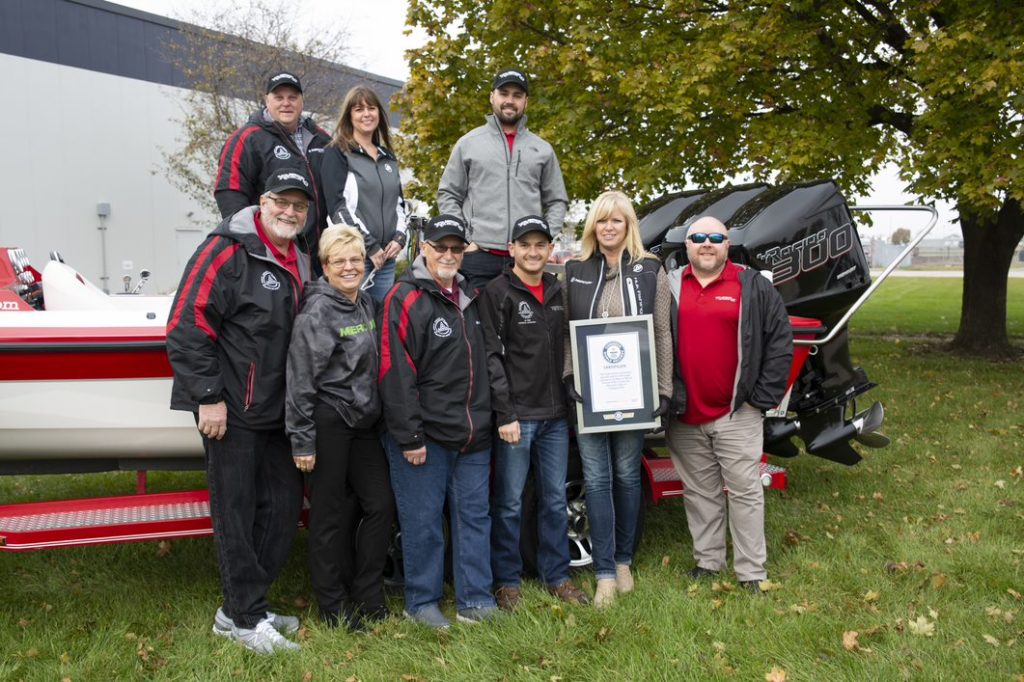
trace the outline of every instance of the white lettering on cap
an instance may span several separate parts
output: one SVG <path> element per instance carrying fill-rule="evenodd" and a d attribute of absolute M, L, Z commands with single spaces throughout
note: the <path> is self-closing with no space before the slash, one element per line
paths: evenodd
<path fill-rule="evenodd" d="M 525 81 L 525 76 L 521 73 L 517 71 L 512 70 L 503 72 L 498 75 L 499 78 L 514 77 L 518 78 Z"/>
<path fill-rule="evenodd" d="M 281 73 L 270 78 L 271 82 L 277 81 L 282 79 L 297 80 L 295 76 L 289 73 Z"/>
<path fill-rule="evenodd" d="M 538 225 L 545 228 L 545 224 L 542 220 L 534 218 L 530 218 L 532 219 L 523 220 L 519 222 L 519 226 L 532 225 Z"/>
<path fill-rule="evenodd" d="M 291 172 L 276 175 L 278 181 L 290 180 L 288 179 L 300 181 L 304 186 L 308 187 L 309 184 L 305 177 L 297 173 Z"/>
<path fill-rule="evenodd" d="M 442 220 L 434 224 L 435 228 L 449 227 L 453 227 L 457 229 L 461 232 L 463 231 L 463 226 L 456 221 L 452 220 Z"/>

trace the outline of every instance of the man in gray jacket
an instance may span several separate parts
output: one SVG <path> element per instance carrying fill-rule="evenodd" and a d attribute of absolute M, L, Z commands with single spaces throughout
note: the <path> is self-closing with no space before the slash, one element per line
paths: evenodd
<path fill-rule="evenodd" d="M 558 160 L 550 144 L 526 128 L 529 82 L 521 69 L 504 69 L 496 75 L 489 98 L 494 113 L 486 116 L 486 123 L 461 137 L 454 147 L 439 184 L 437 201 L 440 213 L 462 216 L 466 223 L 471 242 L 466 251 L 461 270 L 473 289 L 481 289 L 512 262 L 507 249 L 514 221 L 524 215 L 542 215 L 555 236 L 561 231 L 568 203 L 568 198 Z"/>

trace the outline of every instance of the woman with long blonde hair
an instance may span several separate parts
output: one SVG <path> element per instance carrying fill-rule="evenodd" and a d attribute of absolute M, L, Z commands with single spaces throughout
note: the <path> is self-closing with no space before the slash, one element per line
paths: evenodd
<path fill-rule="evenodd" d="M 670 316 L 671 297 L 665 272 L 658 258 L 643 248 L 637 215 L 629 198 L 620 191 L 605 191 L 594 201 L 587 215 L 583 233 L 581 255 L 566 264 L 565 308 L 567 320 L 653 315 L 660 405 L 652 412 L 652 418 L 661 417 L 668 409 L 668 397 L 672 395 L 672 350 Z M 633 589 L 632 563 L 641 498 L 641 457 L 644 433 L 643 429 L 576 435 L 583 466 L 597 586 L 594 601 L 596 607 L 606 607 L 613 602 L 617 593 L 626 593 Z M 571 399 L 582 402 L 574 383 L 570 335 L 566 332 L 564 375 L 566 391 Z"/>

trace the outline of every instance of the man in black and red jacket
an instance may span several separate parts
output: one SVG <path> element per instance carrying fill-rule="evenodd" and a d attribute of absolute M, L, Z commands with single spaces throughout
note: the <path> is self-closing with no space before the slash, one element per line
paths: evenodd
<path fill-rule="evenodd" d="M 264 107 L 252 114 L 246 124 L 235 131 L 224 144 L 220 155 L 214 193 L 222 218 L 228 218 L 243 209 L 256 204 L 270 173 L 293 168 L 305 174 L 313 183 L 313 197 L 298 244 L 308 253 L 315 254 L 320 233 L 326 224 L 326 204 L 318 189 L 318 179 L 324 150 L 331 137 L 309 117 L 303 115 L 304 100 L 301 82 L 294 74 L 283 72 L 271 76 L 267 83 Z M 321 275 L 318 259 L 313 258 L 313 277 Z"/>
<path fill-rule="evenodd" d="M 491 589 L 488 500 L 491 435 L 491 408 L 483 333 L 475 296 L 458 270 L 467 244 L 465 223 L 458 216 L 442 215 L 432 219 L 424 229 L 420 255 L 385 297 L 381 328 L 380 389 L 388 432 L 385 441 L 401 528 L 405 576 L 405 615 L 423 624 L 442 629 L 451 624 L 437 607 L 443 591 L 444 565 L 443 507 L 448 499 L 458 620 L 476 622 L 488 619 L 497 611 Z"/>
<path fill-rule="evenodd" d="M 301 230 L 314 195 L 310 179 L 303 172 L 287 169 L 269 175 L 258 206 L 245 207 L 228 218 L 200 245 L 186 267 L 167 324 L 167 351 L 174 375 L 170 408 L 193 412 L 206 449 L 210 511 L 217 548 L 223 592 L 223 607 L 216 611 L 213 633 L 231 638 L 262 654 L 299 647 L 280 635 L 298 631 L 298 619 L 271 613 L 266 594 L 285 563 L 297 528 L 302 492 L 301 474 L 294 465 L 284 423 L 287 354 L 293 320 L 299 309 L 303 283 L 309 278 L 309 259 L 293 242 Z"/>

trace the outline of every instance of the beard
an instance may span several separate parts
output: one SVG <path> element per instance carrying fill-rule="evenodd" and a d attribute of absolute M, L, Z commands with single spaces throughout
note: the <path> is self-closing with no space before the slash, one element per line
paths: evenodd
<path fill-rule="evenodd" d="M 518 123 L 522 117 L 524 113 L 513 110 L 504 110 L 496 109 L 494 112 L 500 122 L 505 125 L 514 125 Z"/>
<path fill-rule="evenodd" d="M 286 223 L 277 218 L 272 217 L 262 221 L 267 231 L 274 237 L 279 240 L 285 240 L 290 241 L 294 240 L 303 226 L 299 223 L 291 224 Z"/>

